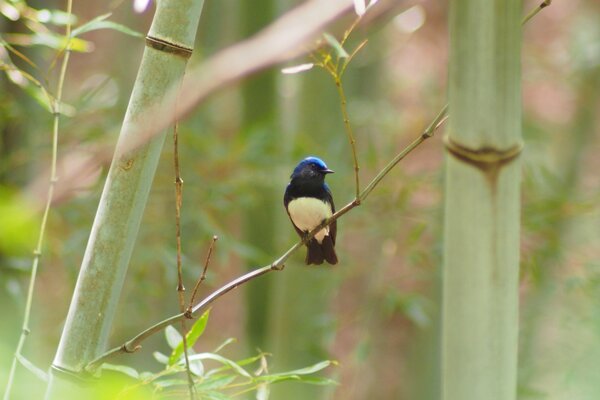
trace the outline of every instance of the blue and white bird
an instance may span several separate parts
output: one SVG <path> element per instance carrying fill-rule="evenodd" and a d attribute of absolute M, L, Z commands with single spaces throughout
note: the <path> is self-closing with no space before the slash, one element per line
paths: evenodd
<path fill-rule="evenodd" d="M 307 157 L 298 164 L 290 176 L 291 180 L 286 189 L 284 196 L 284 205 L 297 233 L 303 238 L 308 233 L 334 214 L 335 208 L 331 192 L 328 186 L 324 181 L 327 174 L 333 173 L 322 160 L 316 157 Z M 322 264 L 324 260 L 331 264 L 336 264 L 338 260 L 335 250 L 337 228 L 335 220 L 330 225 L 319 231 L 307 244 L 306 264 Z"/>

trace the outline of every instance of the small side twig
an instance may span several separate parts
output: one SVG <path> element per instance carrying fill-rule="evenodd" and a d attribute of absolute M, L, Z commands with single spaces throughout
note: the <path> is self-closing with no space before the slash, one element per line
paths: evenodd
<path fill-rule="evenodd" d="M 342 115 L 343 120 L 345 129 L 352 152 L 353 162 L 354 166 L 355 184 L 355 189 L 356 199 L 359 200 L 360 189 L 359 172 L 359 165 L 356 148 L 356 142 L 350 122 L 349 117 L 347 110 L 347 102 L 344 90 L 340 76 L 337 73 L 334 77 L 335 84 L 340 98 L 340 103 Z"/>
<path fill-rule="evenodd" d="M 531 19 L 535 16 L 543 9 L 551 5 L 552 1 L 553 0 L 544 0 L 528 14 L 526 16 L 522 21 L 523 26 L 525 24 Z"/>
<path fill-rule="evenodd" d="M 197 292 L 202 282 L 206 279 L 206 275 L 213 251 L 219 236 L 214 235 L 211 242 L 205 261 L 203 270 L 200 276 L 195 285 L 191 296 L 190 301 L 186 310 L 186 314 L 187 318 L 192 318 L 192 307 L 194 303 Z"/>
<path fill-rule="evenodd" d="M 355 201 L 360 202 L 360 183 L 359 172 L 360 168 L 357 155 L 356 142 L 347 109 L 347 102 L 342 80 L 346 68 L 359 51 L 365 47 L 368 41 L 364 39 L 350 54 L 345 57 L 343 62 L 341 62 L 342 58 L 338 55 L 334 63 L 331 51 L 320 51 L 319 56 L 321 57 L 320 61 L 314 53 L 310 56 L 316 61 L 316 65 L 322 67 L 330 74 L 334 81 L 340 100 L 340 104 L 345 131 L 351 148 L 354 168 L 355 186 Z M 345 32 L 340 42 L 340 46 L 344 46 L 349 37 L 362 19 L 360 15 Z"/>
<path fill-rule="evenodd" d="M 178 280 L 177 289 L 180 313 L 185 311 L 185 288 L 183 283 L 182 264 L 181 225 L 181 214 L 182 198 L 183 182 L 181 175 L 179 160 L 178 143 L 178 122 L 175 120 L 173 131 L 174 160 L 175 180 L 175 211 L 176 239 L 176 263 Z M 191 400 L 195 400 L 195 386 L 189 362 L 187 338 L 187 328 L 185 319 L 182 319 L 181 322 L 183 349 L 188 384 L 189 396 Z"/>

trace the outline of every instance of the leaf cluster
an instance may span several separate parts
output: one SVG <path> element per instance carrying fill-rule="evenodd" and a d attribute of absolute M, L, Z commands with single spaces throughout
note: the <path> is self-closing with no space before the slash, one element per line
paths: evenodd
<path fill-rule="evenodd" d="M 198 319 L 186 335 L 188 347 L 188 357 L 196 391 L 199 398 L 220 400 L 234 398 L 250 392 L 256 392 L 256 399 L 268 399 L 270 385 L 287 381 L 293 381 L 316 385 L 330 385 L 336 383 L 332 379 L 313 375 L 336 363 L 333 361 L 326 360 L 307 367 L 283 372 L 270 373 L 267 358 L 271 355 L 261 352 L 248 358 L 233 360 L 223 355 L 223 350 L 229 345 L 235 342 L 234 338 L 229 338 L 211 352 L 196 352 L 193 348 L 205 331 L 210 313 L 210 309 Z M 127 365 L 103 364 L 100 370 L 100 381 L 114 372 L 126 377 L 117 393 L 115 398 L 136 398 L 140 396 L 146 396 L 151 393 L 153 398 L 185 398 L 188 394 L 188 382 L 185 376 L 185 369 L 183 337 L 173 326 L 169 326 L 164 330 L 166 342 L 172 350 L 169 355 L 159 352 L 153 352 L 154 358 L 163 368 L 157 372 L 139 371 Z"/>

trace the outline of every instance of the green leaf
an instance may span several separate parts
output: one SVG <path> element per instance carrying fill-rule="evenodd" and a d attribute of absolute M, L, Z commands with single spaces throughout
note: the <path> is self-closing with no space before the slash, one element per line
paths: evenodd
<path fill-rule="evenodd" d="M 233 361 L 226 358 L 217 354 L 211 353 L 201 353 L 199 354 L 193 355 L 188 358 L 190 361 L 199 360 L 203 360 L 208 359 L 220 362 L 221 363 L 230 367 L 240 375 L 248 378 L 252 378 L 252 375 L 239 365 Z"/>
<path fill-rule="evenodd" d="M 119 372 L 137 380 L 140 378 L 138 371 L 128 366 L 120 365 L 116 365 L 107 363 L 103 363 L 101 368 L 102 370 L 106 370 Z"/>
<path fill-rule="evenodd" d="M 204 367 L 203 363 L 199 360 L 193 360 L 195 361 L 190 361 L 189 366 L 191 372 L 195 375 L 200 377 L 204 376 Z"/>
<path fill-rule="evenodd" d="M 200 391 L 220 389 L 228 385 L 234 381 L 238 377 L 234 375 L 226 375 L 224 376 L 216 376 L 212 378 L 207 379 L 196 385 L 196 388 Z"/>
<path fill-rule="evenodd" d="M 204 392 L 202 398 L 208 400 L 231 400 L 231 397 L 228 396 L 222 393 L 215 391 L 211 391 L 209 392 Z"/>
<path fill-rule="evenodd" d="M 162 364 L 167 365 L 168 365 L 169 359 L 166 355 L 157 351 L 153 352 L 153 354 L 154 359 Z"/>
<path fill-rule="evenodd" d="M 135 37 L 143 37 L 142 34 L 127 27 L 121 24 L 105 20 L 111 16 L 111 12 L 107 14 L 101 15 L 93 19 L 77 28 L 72 31 L 72 38 L 88 32 L 101 29 L 110 29 L 115 30 L 128 35 Z"/>
<path fill-rule="evenodd" d="M 210 311 L 211 310 L 207 310 L 194 324 L 186 335 L 186 339 L 188 348 L 192 347 L 203 333 L 206 327 Z M 169 365 L 175 364 L 179 359 L 183 353 L 184 349 L 183 340 L 182 342 L 181 338 L 179 343 L 173 350 L 169 358 Z"/>
<path fill-rule="evenodd" d="M 182 336 L 181 335 L 173 326 L 170 325 L 166 327 L 165 331 L 165 335 L 168 345 L 173 349 L 175 349 L 179 344 L 182 340 Z"/>
<path fill-rule="evenodd" d="M 301 382 L 308 384 L 323 386 L 330 385 L 338 385 L 339 383 L 333 379 L 321 377 L 305 376 L 299 376 Z"/>
<path fill-rule="evenodd" d="M 7 255 L 16 255 L 31 251 L 31 238 L 34 237 L 38 228 L 38 221 L 36 221 L 35 206 L 17 194 L 15 190 L 0 185 L 0 225 L 2 226 L 0 230 L 0 253 Z"/>
<path fill-rule="evenodd" d="M 258 386 L 256 390 L 256 400 L 268 400 L 270 395 L 270 387 L 267 383 L 263 383 L 259 385 Z"/>
<path fill-rule="evenodd" d="M 237 339 L 235 338 L 228 338 L 222 343 L 214 350 L 213 349 L 213 353 L 218 353 L 224 348 L 228 345 L 237 341 Z"/>
<path fill-rule="evenodd" d="M 325 39 L 335 51 L 338 58 L 347 58 L 350 56 L 349 55 L 337 39 L 333 36 L 327 33 L 324 33 L 324 37 Z"/>
<path fill-rule="evenodd" d="M 332 361 L 326 360 L 305 368 L 284 372 L 260 376 L 255 378 L 256 381 L 262 381 L 272 383 L 287 381 L 292 380 L 315 384 L 330 384 L 329 380 L 326 380 L 314 377 L 309 377 L 303 376 L 315 373 L 322 370 L 335 363 Z"/>
<path fill-rule="evenodd" d="M 58 50 L 65 50 L 68 40 L 63 36 L 48 32 L 37 32 L 33 34 L 8 34 L 3 37 L 7 43 L 19 46 L 37 46 L 35 45 L 44 46 Z M 72 51 L 81 52 L 91 52 L 93 49 L 93 43 L 77 38 L 71 38 L 69 42 L 70 48 Z"/>
<path fill-rule="evenodd" d="M 166 380 L 161 380 L 154 382 L 155 386 L 159 387 L 160 388 L 165 388 L 173 386 L 176 386 L 187 385 L 187 380 L 179 379 L 164 379 Z"/>
<path fill-rule="evenodd" d="M 31 362 L 23 356 L 21 354 L 17 354 L 16 356 L 21 365 L 27 369 L 41 380 L 47 383 L 48 379 L 47 373 L 36 366 Z"/>
<path fill-rule="evenodd" d="M 244 359 L 236 361 L 233 362 L 238 366 L 242 366 L 246 365 L 251 364 L 261 359 L 264 355 L 265 354 L 259 354 L 259 355 Z M 205 377 L 206 377 L 228 370 L 232 368 L 226 364 L 225 366 L 218 368 L 213 369 L 206 373 Z"/>
<path fill-rule="evenodd" d="M 48 23 L 59 26 L 63 26 L 69 23 L 72 25 L 76 24 L 77 18 L 74 14 L 65 12 L 61 10 L 51 9 L 53 10 L 45 9 L 41 9 L 37 11 L 35 16 L 38 21 L 44 24 Z"/>
<path fill-rule="evenodd" d="M 303 368 L 285 372 L 270 375 L 272 376 L 277 375 L 303 375 L 312 374 L 316 372 L 320 371 L 332 365 L 338 364 L 336 362 L 329 360 L 324 361 L 320 362 L 308 367 Z"/>

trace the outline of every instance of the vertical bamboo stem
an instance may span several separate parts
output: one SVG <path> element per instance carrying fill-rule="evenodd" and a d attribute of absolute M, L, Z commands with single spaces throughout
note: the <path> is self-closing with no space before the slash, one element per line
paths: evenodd
<path fill-rule="evenodd" d="M 100 201 L 60 343 L 53 364 L 54 371 L 80 372 L 86 364 L 104 351 L 115 311 L 144 208 L 165 138 L 165 132 L 135 150 L 126 153 L 121 149 L 130 138 L 132 132 L 141 132 L 140 126 L 153 126 L 153 121 L 139 119 L 146 109 L 159 104 L 163 113 L 174 113 L 174 103 L 162 104 L 166 92 L 180 84 L 194 40 L 204 0 L 163 0 L 158 2 L 155 16 L 146 41 L 147 46 L 144 52 L 113 160 Z M 46 397 L 57 397 L 51 384 Z"/>
<path fill-rule="evenodd" d="M 36 246 L 33 252 L 33 259 L 27 294 L 23 320 L 20 337 L 13 358 L 3 398 L 5 400 L 10 399 L 12 388 L 17 366 L 17 361 L 22 352 L 26 340 L 30 332 L 29 323 L 39 263 L 42 255 L 43 243 L 48 219 L 54 195 L 54 189 L 58 181 L 57 170 L 58 142 L 60 115 L 60 107 L 67 68 L 70 57 L 70 47 L 71 25 L 70 18 L 72 11 L 72 0 L 68 0 L 67 5 L 67 13 L 69 17 L 65 30 L 65 36 L 67 39 L 67 44 L 65 49 L 58 80 L 56 96 L 52 104 L 53 118 L 52 143 L 51 169 L 46 201 L 44 209 Z"/>
<path fill-rule="evenodd" d="M 442 399 L 447 400 L 511 400 L 516 398 L 518 312 L 519 228 L 520 207 L 519 203 L 520 163 L 518 157 L 521 145 L 520 58 L 521 27 L 520 22 L 521 4 L 519 0 L 456 0 L 451 3 L 450 18 L 450 50 L 449 97 L 450 121 L 446 140 L 447 150 L 444 243 L 442 356 Z"/>

